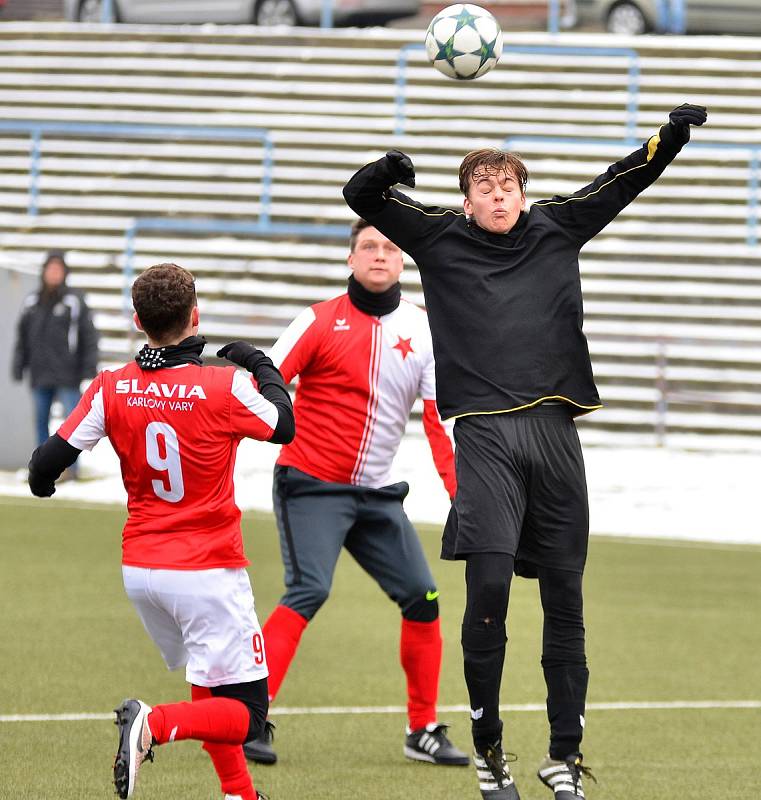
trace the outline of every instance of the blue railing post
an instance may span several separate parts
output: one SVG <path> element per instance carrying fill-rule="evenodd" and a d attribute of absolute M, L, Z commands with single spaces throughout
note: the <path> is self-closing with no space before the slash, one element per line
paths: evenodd
<path fill-rule="evenodd" d="M 668 407 L 668 382 L 667 373 L 668 367 L 667 340 L 659 336 L 657 340 L 656 371 L 657 375 L 656 381 L 657 397 L 655 409 L 656 416 L 655 425 L 656 445 L 662 447 L 666 445 Z"/>
<path fill-rule="evenodd" d="M 34 128 L 31 133 L 30 146 L 30 162 L 28 215 L 32 216 L 36 216 L 38 212 L 41 148 L 42 131 L 38 128 Z"/>
<path fill-rule="evenodd" d="M 637 119 L 638 111 L 640 73 L 639 55 L 635 52 L 630 55 L 627 118 L 626 134 L 629 141 L 633 143 L 636 141 Z"/>
<path fill-rule="evenodd" d="M 112 23 L 115 21 L 114 16 L 114 9 L 113 0 L 102 0 L 101 15 L 101 23 L 106 24 Z"/>
<path fill-rule="evenodd" d="M 759 201 L 759 182 L 760 152 L 761 148 L 755 147 L 752 152 L 749 168 L 748 207 L 748 226 L 747 245 L 754 247 L 758 245 Z"/>
<path fill-rule="evenodd" d="M 134 270 L 135 243 L 138 224 L 137 220 L 134 220 L 126 230 L 126 236 L 124 256 L 123 279 L 123 287 L 122 291 L 123 307 L 124 314 L 128 319 L 131 315 L 132 304 L 131 297 L 131 288 L 133 280 Z"/>
<path fill-rule="evenodd" d="M 548 33 L 553 34 L 558 34 L 560 25 L 560 10 L 559 8 L 560 0 L 548 0 Z"/>
<path fill-rule="evenodd" d="M 274 157 L 274 145 L 268 132 L 264 140 L 262 183 L 260 203 L 260 222 L 262 227 L 266 228 L 270 222 L 272 185 L 273 181 Z"/>
<path fill-rule="evenodd" d="M 320 23 L 320 28 L 333 28 L 333 0 L 322 0 Z"/>
<path fill-rule="evenodd" d="M 425 45 L 421 43 L 413 43 L 404 45 L 400 48 L 397 60 L 396 90 L 395 107 L 395 126 L 394 131 L 395 135 L 403 135 L 405 132 L 406 120 L 406 94 L 407 74 L 408 56 L 410 51 L 424 49 Z"/>
<path fill-rule="evenodd" d="M 394 133 L 398 136 L 403 135 L 405 131 L 406 115 L 406 77 L 408 54 L 408 48 L 403 46 L 400 50 L 397 61 L 396 90 L 396 102 L 395 125 Z"/>

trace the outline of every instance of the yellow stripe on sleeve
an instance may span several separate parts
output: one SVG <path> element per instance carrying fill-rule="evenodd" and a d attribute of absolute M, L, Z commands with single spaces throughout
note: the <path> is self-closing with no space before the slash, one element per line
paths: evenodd
<path fill-rule="evenodd" d="M 648 142 L 648 152 L 647 159 L 648 163 L 655 155 L 660 141 L 660 137 L 659 133 L 650 138 Z"/>
<path fill-rule="evenodd" d="M 388 199 L 398 203 L 398 204 L 415 210 L 427 216 L 443 216 L 446 214 L 453 214 L 457 216 L 465 216 L 464 212 L 459 212 L 449 209 L 445 209 L 440 212 L 432 213 L 434 212 L 428 212 L 414 205 L 403 202 L 396 197 L 390 196 Z"/>

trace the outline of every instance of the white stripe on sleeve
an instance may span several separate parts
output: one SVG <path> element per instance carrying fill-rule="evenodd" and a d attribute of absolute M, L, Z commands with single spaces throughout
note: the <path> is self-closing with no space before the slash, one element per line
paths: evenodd
<path fill-rule="evenodd" d="M 91 450 L 106 434 L 103 401 L 103 391 L 101 387 L 93 396 L 90 409 L 68 438 L 68 444 L 80 450 Z"/>
<path fill-rule="evenodd" d="M 303 311 L 290 323 L 288 327 L 281 335 L 270 350 L 269 355 L 275 366 L 279 369 L 293 348 L 306 331 L 316 321 L 316 315 L 313 307 L 309 307 Z"/>
<path fill-rule="evenodd" d="M 275 429 L 279 419 L 279 412 L 275 405 L 261 395 L 252 385 L 250 374 L 239 371 L 235 371 L 232 382 L 231 391 L 234 397 L 253 414 L 267 424 L 270 428 Z"/>

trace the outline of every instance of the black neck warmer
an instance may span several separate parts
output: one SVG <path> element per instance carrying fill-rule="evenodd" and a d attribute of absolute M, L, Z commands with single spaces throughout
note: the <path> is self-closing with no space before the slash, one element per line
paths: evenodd
<path fill-rule="evenodd" d="M 398 307 L 401 299 L 401 284 L 398 282 L 383 292 L 371 292 L 363 286 L 351 275 L 348 282 L 348 294 L 351 301 L 360 311 L 372 316 L 382 316 L 390 313 Z"/>
<path fill-rule="evenodd" d="M 203 336 L 192 336 L 186 338 L 178 344 L 155 348 L 151 348 L 147 343 L 134 358 L 142 370 L 152 370 L 188 364 L 202 365 L 202 360 L 200 356 L 207 342 Z"/>

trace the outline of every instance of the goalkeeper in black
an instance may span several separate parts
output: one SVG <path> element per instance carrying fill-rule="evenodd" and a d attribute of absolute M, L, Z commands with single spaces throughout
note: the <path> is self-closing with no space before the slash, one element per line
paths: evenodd
<path fill-rule="evenodd" d="M 684 104 L 670 113 L 669 122 L 645 143 L 574 194 L 538 201 L 526 209 L 527 168 L 514 154 L 488 149 L 468 153 L 459 168 L 464 212 L 422 205 L 393 188 L 398 182 L 414 187 L 415 175 L 411 159 L 397 150 L 359 170 L 343 189 L 348 206 L 408 253 L 419 267 L 433 339 L 438 404 L 442 418 L 455 418 L 457 493 L 443 533 L 442 558 L 465 560 L 466 605 L 462 627 L 464 670 L 470 701 L 476 766 L 482 796 L 488 800 L 519 800 L 502 745 L 499 693 L 507 639 L 505 624 L 512 574 L 537 579 L 544 615 L 542 658 L 550 729 L 549 751 L 537 774 L 559 800 L 584 798 L 581 746 L 588 679 L 584 638 L 582 578 L 588 547 L 588 504 L 583 458 L 573 418 L 601 407 L 584 332 L 579 267 L 579 250 L 660 176 L 690 138 L 690 126 L 706 122 L 706 108 Z"/>

